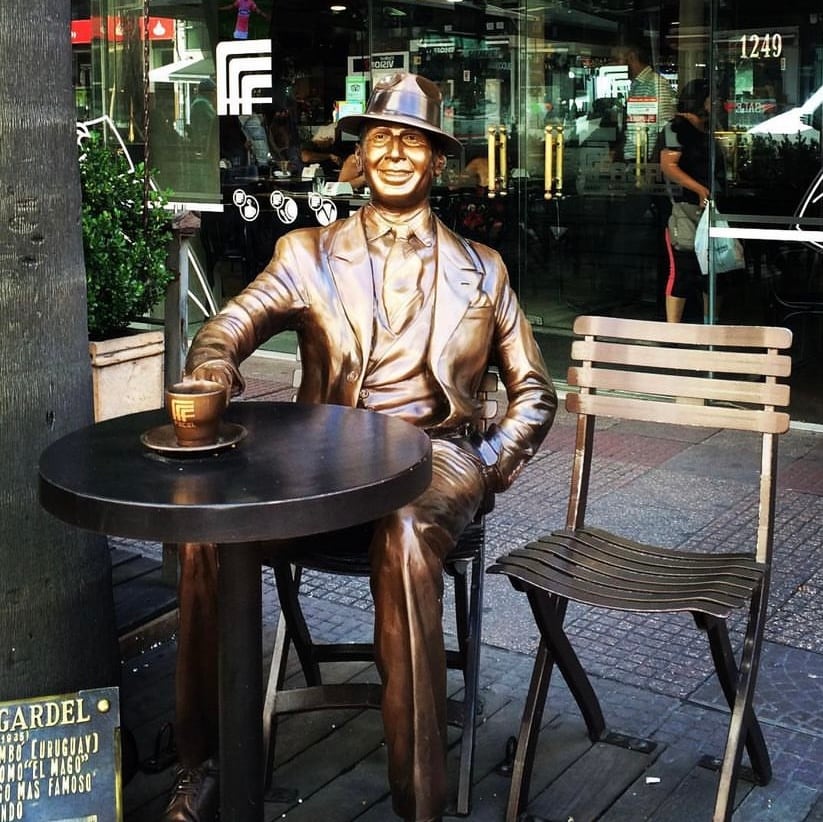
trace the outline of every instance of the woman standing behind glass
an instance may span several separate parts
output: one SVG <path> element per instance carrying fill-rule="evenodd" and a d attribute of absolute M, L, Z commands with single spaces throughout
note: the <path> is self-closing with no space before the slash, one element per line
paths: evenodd
<path fill-rule="evenodd" d="M 685 84 L 678 97 L 677 112 L 672 120 L 665 126 L 660 160 L 661 170 L 665 179 L 681 187 L 682 192 L 673 199 L 697 205 L 702 209 L 707 206 L 710 195 L 710 162 L 711 136 L 708 130 L 708 121 L 711 104 L 709 85 L 705 80 L 695 79 Z M 702 292 L 704 318 L 708 307 L 708 279 L 702 275 L 695 252 L 673 249 L 667 228 L 665 239 L 669 262 L 669 271 L 665 291 L 666 318 L 668 322 L 681 322 L 688 296 Z M 718 163 L 721 156 L 718 152 Z"/>

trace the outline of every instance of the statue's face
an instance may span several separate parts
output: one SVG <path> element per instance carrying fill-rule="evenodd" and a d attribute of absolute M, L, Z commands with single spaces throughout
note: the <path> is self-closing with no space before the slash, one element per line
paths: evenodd
<path fill-rule="evenodd" d="M 442 171 L 446 157 L 433 149 L 430 139 L 425 131 L 413 127 L 396 125 L 375 125 L 366 130 L 357 149 L 367 184 L 371 190 L 372 200 L 376 205 L 395 210 L 407 210 L 420 206 L 428 197 L 434 178 Z"/>

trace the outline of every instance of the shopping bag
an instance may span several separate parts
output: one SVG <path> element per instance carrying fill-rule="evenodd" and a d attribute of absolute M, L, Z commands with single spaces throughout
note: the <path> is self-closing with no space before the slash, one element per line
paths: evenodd
<path fill-rule="evenodd" d="M 709 254 L 712 254 L 715 273 L 723 273 L 744 268 L 745 262 L 743 246 L 737 238 L 719 237 L 710 238 L 709 233 L 709 215 L 710 207 L 706 207 L 700 216 L 695 235 L 695 252 L 697 256 L 701 272 L 704 276 L 709 273 Z M 715 227 L 728 228 L 728 222 L 722 218 L 715 218 Z"/>

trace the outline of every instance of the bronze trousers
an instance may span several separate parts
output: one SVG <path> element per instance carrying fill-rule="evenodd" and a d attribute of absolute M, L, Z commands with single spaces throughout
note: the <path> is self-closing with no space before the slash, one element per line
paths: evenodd
<path fill-rule="evenodd" d="M 446 666 L 442 622 L 443 560 L 482 504 L 486 490 L 477 460 L 450 442 L 434 440 L 433 445 L 433 482 L 414 502 L 373 523 L 369 552 L 372 592 L 375 608 L 375 658 L 383 685 L 382 710 L 388 757 L 388 773 L 395 812 L 404 820 L 428 820 L 442 815 L 446 800 Z M 176 736 L 181 764 L 191 768 L 217 752 L 217 566 L 215 545 L 181 545 L 179 595 L 180 625 L 178 634 Z M 318 538 L 333 546 L 335 534 L 325 534 Z"/>

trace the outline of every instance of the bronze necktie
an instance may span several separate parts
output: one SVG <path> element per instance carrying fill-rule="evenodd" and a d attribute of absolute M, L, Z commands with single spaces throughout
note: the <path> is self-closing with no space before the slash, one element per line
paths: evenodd
<path fill-rule="evenodd" d="M 383 276 L 383 302 L 390 329 L 399 335 L 422 305 L 423 298 L 420 288 L 420 280 L 423 264 L 410 241 L 408 226 L 398 225 L 393 229 L 394 241 L 385 261 Z"/>

